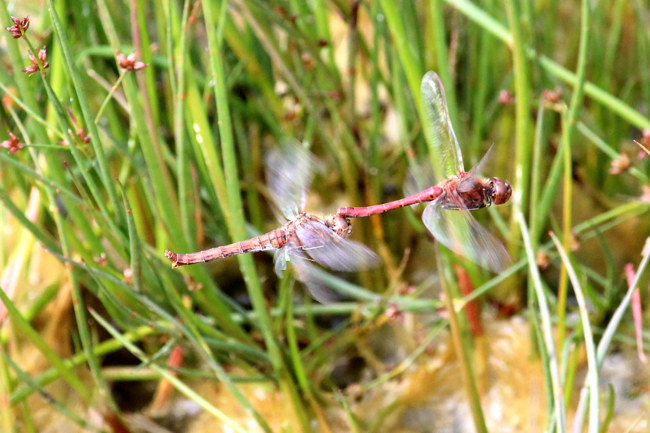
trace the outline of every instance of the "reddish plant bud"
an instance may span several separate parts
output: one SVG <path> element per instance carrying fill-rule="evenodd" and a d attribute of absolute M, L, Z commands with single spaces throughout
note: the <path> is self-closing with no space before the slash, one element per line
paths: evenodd
<path fill-rule="evenodd" d="M 501 90 L 499 94 L 499 102 L 500 104 L 505 106 L 512 105 L 514 102 L 514 96 L 511 91 L 505 90 Z"/>
<path fill-rule="evenodd" d="M 127 56 L 117 50 L 116 56 L 117 62 L 120 67 L 129 71 L 137 71 L 143 69 L 149 65 L 135 59 L 135 53 L 132 53 Z"/>
<path fill-rule="evenodd" d="M 13 133 L 10 132 L 9 135 L 10 136 L 9 140 L 2 141 L 0 144 L 0 148 L 1 147 L 8 149 L 9 153 L 15 153 L 19 150 L 23 148 L 24 146 Z"/>
<path fill-rule="evenodd" d="M 28 16 L 22 19 L 17 18 L 12 16 L 11 19 L 14 25 L 6 28 L 7 31 L 11 33 L 12 37 L 15 39 L 22 37 L 26 31 L 29 27 L 30 22 Z"/>
<path fill-rule="evenodd" d="M 46 60 L 47 54 L 45 45 L 38 53 L 38 60 L 34 54 L 29 51 L 29 59 L 32 64 L 25 68 L 21 71 L 30 74 L 43 70 L 49 67 L 49 63 Z"/>

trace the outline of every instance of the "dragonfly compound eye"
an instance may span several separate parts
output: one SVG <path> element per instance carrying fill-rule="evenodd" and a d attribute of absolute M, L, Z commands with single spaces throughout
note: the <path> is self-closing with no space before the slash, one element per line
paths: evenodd
<path fill-rule="evenodd" d="M 509 183 L 497 177 L 493 177 L 490 181 L 492 189 L 492 199 L 495 204 L 502 204 L 507 202 L 511 196 L 512 192 L 512 189 Z"/>

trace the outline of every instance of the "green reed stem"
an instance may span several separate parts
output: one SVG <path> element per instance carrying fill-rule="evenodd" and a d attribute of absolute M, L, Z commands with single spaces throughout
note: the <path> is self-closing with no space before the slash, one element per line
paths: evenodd
<path fill-rule="evenodd" d="M 473 362 L 471 354 L 472 339 L 466 324 L 461 317 L 461 313 L 454 308 L 454 303 L 461 298 L 458 288 L 452 281 L 455 281 L 452 271 L 452 267 L 445 264 L 443 258 L 440 254 L 436 254 L 437 268 L 442 275 L 441 282 L 442 288 L 445 294 L 445 301 L 446 309 L 449 315 L 449 321 L 452 339 L 457 356 L 460 364 L 463 377 L 463 381 L 469 402 L 475 429 L 480 433 L 487 433 L 487 429 L 479 395 L 476 377 L 473 367 Z"/>
<path fill-rule="evenodd" d="M 578 114 L 582 104 L 586 77 L 587 58 L 589 42 L 590 12 L 589 0 L 582 0 L 581 11 L 580 43 L 576 76 L 577 82 L 568 110 L 564 116 L 562 140 L 563 154 L 563 182 L 564 186 L 563 207 L 563 246 L 565 250 L 569 250 L 571 241 L 572 204 L 573 200 L 572 191 L 573 176 L 572 165 L 572 150 L 573 137 L 575 133 Z M 567 268 L 563 266 L 561 272 L 558 293 L 558 346 L 563 344 L 565 332 L 565 325 L 567 286 Z"/>
<path fill-rule="evenodd" d="M 599 408 L 598 365 L 595 350 L 594 340 L 590 322 L 587 302 L 578 277 L 572 264 L 567 252 L 561 244 L 555 234 L 551 233 L 551 238 L 561 257 L 563 263 L 566 268 L 574 290 L 579 307 L 579 311 L 583 329 L 587 359 L 588 368 L 586 381 L 589 385 L 588 391 L 590 395 L 589 429 L 589 433 L 598 433 L 599 429 Z M 572 431 L 583 431 L 582 426 Z M 576 417 L 576 421 L 580 420 L 580 417 Z M 588 392 L 584 388 L 582 392 Z"/>
<path fill-rule="evenodd" d="M 408 84 L 414 99 L 416 108 L 420 106 L 420 83 L 423 72 L 423 68 L 418 57 L 413 47 L 407 37 L 401 13 L 398 7 L 398 3 L 390 0 L 379 0 L 385 15 L 389 29 L 394 41 L 395 48 L 401 62 L 401 65 L 406 75 Z"/>
<path fill-rule="evenodd" d="M 437 71 L 445 87 L 445 93 L 447 98 L 448 110 L 452 124 L 458 128 L 459 124 L 458 108 L 456 90 L 451 74 L 451 70 L 449 60 L 449 52 L 446 40 L 443 7 L 443 0 L 433 0 L 429 2 L 429 12 L 431 20 L 433 35 L 433 44 L 435 48 L 437 63 Z"/>
<path fill-rule="evenodd" d="M 233 239 L 245 239 L 247 235 L 244 222 L 243 208 L 240 193 L 241 188 L 237 174 L 237 164 L 230 112 L 227 97 L 222 51 L 223 35 L 223 27 L 227 14 L 227 2 L 222 3 L 220 11 L 217 15 L 209 2 L 204 2 L 206 30 L 208 28 L 208 39 L 210 50 L 210 62 L 212 74 L 215 84 L 214 88 L 217 107 L 219 115 L 219 130 L 229 210 L 225 216 Z M 243 254 L 237 256 L 260 324 L 260 328 L 276 368 L 280 368 L 283 364 L 274 336 L 270 334 L 271 324 L 252 258 L 249 254 Z M 218 24 L 213 20 L 215 16 L 219 16 Z"/>
<path fill-rule="evenodd" d="M 561 433 L 566 432 L 566 411 L 563 398 L 563 393 L 558 362 L 556 347 L 553 334 L 553 325 L 549 308 L 543 286 L 542 280 L 536 262 L 536 252 L 534 251 L 531 243 L 530 234 L 525 221 L 525 217 L 517 206 L 514 211 L 518 222 L 524 243 L 524 250 L 528 259 L 529 272 L 529 276 L 533 281 L 534 292 L 539 310 L 541 322 L 541 328 L 544 344 L 542 348 L 544 349 L 544 356 L 548 358 L 547 371 L 550 375 L 551 389 L 546 391 L 553 396 L 554 408 L 554 421 L 556 432 Z"/>
<path fill-rule="evenodd" d="M 522 27 L 522 15 L 519 2 L 515 0 L 510 0 L 505 3 L 513 43 L 511 47 L 513 58 L 515 93 L 515 176 L 513 187 L 514 202 L 519 203 L 525 215 L 529 214 L 528 203 L 528 198 L 530 194 L 531 162 L 531 122 L 530 117 L 531 95 L 529 79 L 530 75 L 530 70 L 525 52 L 526 48 L 525 33 Z M 511 237 L 517 239 L 519 235 L 514 212 L 511 221 Z M 511 254 L 515 257 L 519 255 L 515 249 L 516 243 L 510 243 Z"/>

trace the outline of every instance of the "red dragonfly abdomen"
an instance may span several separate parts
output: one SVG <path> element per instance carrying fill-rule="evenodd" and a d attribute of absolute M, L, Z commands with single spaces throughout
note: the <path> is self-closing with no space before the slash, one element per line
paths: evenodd
<path fill-rule="evenodd" d="M 179 266 L 205 262 L 240 254 L 282 248 L 286 243 L 286 234 L 284 229 L 278 229 L 250 239 L 193 253 L 183 254 L 177 254 L 165 249 L 165 257 L 172 261 L 172 268 Z"/>
<path fill-rule="evenodd" d="M 337 214 L 348 218 L 363 217 L 384 213 L 391 210 L 424 202 L 432 201 L 438 198 L 443 193 L 443 189 L 439 186 L 433 186 L 417 194 L 387 203 L 364 207 L 344 207 L 338 209 Z"/>

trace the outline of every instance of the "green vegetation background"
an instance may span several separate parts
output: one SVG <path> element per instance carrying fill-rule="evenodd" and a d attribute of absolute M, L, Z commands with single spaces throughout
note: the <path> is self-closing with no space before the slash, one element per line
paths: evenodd
<path fill-rule="evenodd" d="M 34 431 L 33 409 L 26 398 L 55 380 L 63 380 L 83 407 L 94 406 L 117 424 L 122 412 L 109 383 L 130 378 L 163 380 L 238 432 L 246 429 L 191 388 L 200 378 L 216 379 L 263 431 L 272 427 L 239 388 L 242 381 L 276 385 L 294 414 L 287 431 L 312 431 L 314 418 L 326 430 L 322 409 L 329 406 L 349 407 L 345 398 L 326 387 L 328 366 L 390 312 L 411 315 L 428 331 L 450 324 L 460 354 L 472 352 L 465 316 L 453 307 L 463 305 L 451 263 L 461 263 L 468 271 L 478 299 L 483 294 L 528 314 L 539 356 L 547 365 L 547 419 L 559 432 L 567 429 L 564 401 L 570 401 L 579 348 L 587 350 L 591 398 L 589 427 L 598 429 L 598 369 L 622 321 L 621 336 L 634 337 L 632 318 L 625 312 L 631 296 L 622 266 L 630 261 L 642 271 L 641 250 L 648 233 L 648 157 L 632 140 L 648 145 L 650 89 L 648 3 L 640 0 L 604 2 L 510 1 L 294 1 L 170 2 L 56 1 L 10 4 L 1 0 L 0 22 L 11 25 L 10 15 L 30 15 L 31 25 L 24 39 L 3 39 L 1 139 L 13 132 L 26 147 L 15 154 L 0 151 L 0 225 L 5 229 L 0 250 L 3 289 L 2 376 L 7 404 L 0 406 L 1 431 Z M 505 274 L 492 276 L 444 251 L 432 255 L 432 239 L 410 209 L 355 224 L 355 236 L 381 254 L 383 266 L 351 283 L 333 277 L 331 283 L 350 300 L 319 306 L 293 286 L 291 274 L 276 280 L 267 254 L 242 255 L 224 262 L 172 270 L 162 251 L 190 252 L 248 238 L 279 226 L 269 205 L 262 163 L 265 152 L 288 137 L 307 142 L 324 167 L 310 193 L 310 210 L 326 214 L 343 205 L 368 205 L 399 198 L 409 165 L 432 158 L 421 131 L 418 107 L 420 79 L 427 70 L 436 70 L 445 84 L 451 117 L 469 167 L 493 144 L 490 174 L 510 180 L 514 193 L 511 205 L 476 215 L 509 248 L 514 264 Z M 109 354 L 126 349 L 147 367 L 139 377 L 137 367 L 109 377 L 104 364 Z M 47 404 L 84 429 L 97 429 L 65 396 L 53 395 Z M 463 375 L 477 431 L 486 431 L 470 360 Z M 37 51 L 46 45 L 49 68 L 29 76 L 19 71 L 29 64 L 27 50 Z M 140 72 L 126 72 L 115 64 L 118 50 L 149 65 Z M 448 302 L 427 295 L 424 275 L 440 277 Z M 49 369 L 26 370 L 24 346 L 39 352 Z M 182 368 L 166 368 L 169 357 L 180 346 L 184 354 Z M 347 425 L 362 431 L 369 421 L 350 410 Z M 317 327 L 318 319 L 343 314 L 340 327 Z M 48 319 L 66 323 L 55 336 L 42 331 Z M 581 312 L 581 322 L 567 322 L 566 312 Z M 446 307 L 449 320 L 434 314 Z M 553 244 L 549 229 L 561 239 Z"/>

